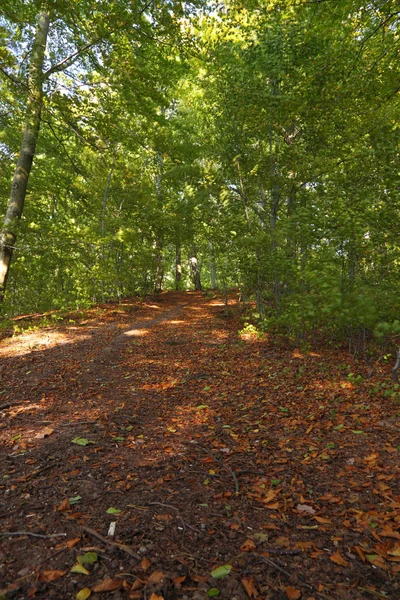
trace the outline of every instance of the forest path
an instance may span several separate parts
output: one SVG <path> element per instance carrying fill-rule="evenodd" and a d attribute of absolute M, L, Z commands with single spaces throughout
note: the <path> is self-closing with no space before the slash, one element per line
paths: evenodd
<path fill-rule="evenodd" d="M 0 532 L 29 533 L 1 538 L 0 573 L 7 596 L 15 598 L 72 598 L 86 587 L 94 600 L 105 597 L 160 600 L 207 600 L 209 589 L 216 588 L 223 600 L 313 598 L 321 597 L 338 600 L 372 598 L 384 592 L 387 598 L 398 599 L 399 589 L 394 575 L 398 572 L 400 510 L 398 449 L 399 415 L 390 398 L 371 397 L 367 381 L 356 386 L 349 380 L 347 366 L 359 369 L 345 353 L 329 350 L 305 354 L 276 338 L 258 338 L 249 330 L 239 333 L 243 326 L 233 298 L 228 312 L 222 300 L 193 293 L 166 293 L 143 300 L 94 307 L 80 321 L 27 333 L 0 343 L 1 404 L 11 404 L 1 412 L 0 481 Z M 70 571 L 86 551 L 97 552 L 97 560 L 84 566 L 89 574 Z M 220 580 L 209 576 L 213 568 L 230 564 L 232 571 Z M 108 536 L 110 524 L 115 523 L 115 536 Z M 66 533 L 66 540 L 50 535 Z"/>

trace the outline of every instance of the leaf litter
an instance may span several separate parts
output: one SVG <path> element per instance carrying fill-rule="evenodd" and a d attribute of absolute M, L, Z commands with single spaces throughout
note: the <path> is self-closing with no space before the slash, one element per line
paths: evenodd
<path fill-rule="evenodd" d="M 399 598 L 400 557 L 399 410 L 390 398 L 370 392 L 389 379 L 390 366 L 378 365 L 372 377 L 355 386 L 346 379 L 346 367 L 365 376 L 370 367 L 356 362 L 342 349 L 302 353 L 286 340 L 269 336 L 240 339 L 240 314 L 230 310 L 230 319 L 219 317 L 227 311 L 221 299 L 208 300 L 199 293 L 164 293 L 154 297 L 91 308 L 93 316 L 84 326 L 57 326 L 65 343 L 44 349 L 20 350 L 18 338 L 0 342 L 0 371 L 6 399 L 14 403 L 1 413 L 1 491 L 3 498 L 1 536 L 0 561 L 4 583 L 0 598 L 83 598 L 108 592 L 117 598 L 190 599 L 203 600 L 214 595 L 224 600 L 319 598 Z M 107 532 L 118 514 L 118 533 L 111 538 Z M 30 377 L 20 381 L 18 374 L 30 370 Z M 55 536 L 66 532 L 65 541 Z"/>

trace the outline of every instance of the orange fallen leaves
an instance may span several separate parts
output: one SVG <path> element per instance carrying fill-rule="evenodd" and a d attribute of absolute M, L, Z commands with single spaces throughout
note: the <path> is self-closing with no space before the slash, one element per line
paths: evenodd
<path fill-rule="evenodd" d="M 92 588 L 93 593 L 94 592 L 102 592 L 119 590 L 123 585 L 124 581 L 120 579 L 116 579 L 106 578 L 100 583 Z"/>
<path fill-rule="evenodd" d="M 46 570 L 41 573 L 40 579 L 41 579 L 46 582 L 51 582 L 56 580 L 62 577 L 66 574 L 67 570 Z"/>
<path fill-rule="evenodd" d="M 341 555 L 339 551 L 337 551 L 329 557 L 331 561 L 335 563 L 336 564 L 346 567 L 349 565 L 348 561 L 345 560 Z"/>
<path fill-rule="evenodd" d="M 251 576 L 252 577 L 242 579 L 241 582 L 250 598 L 256 598 L 259 594 L 259 593 L 256 586 L 254 582 L 254 578 Z"/>
<path fill-rule="evenodd" d="M 297 600 L 301 598 L 302 594 L 302 593 L 300 590 L 296 589 L 291 586 L 287 586 L 285 589 L 286 594 L 288 599 L 291 600 Z"/>
<path fill-rule="evenodd" d="M 242 545 L 240 549 L 241 549 L 242 552 L 248 552 L 253 551 L 256 549 L 256 545 L 253 540 L 249 539 L 247 539 Z"/>

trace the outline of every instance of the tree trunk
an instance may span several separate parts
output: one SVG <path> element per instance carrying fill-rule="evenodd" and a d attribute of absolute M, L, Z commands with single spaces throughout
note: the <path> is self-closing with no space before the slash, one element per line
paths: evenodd
<path fill-rule="evenodd" d="M 213 246 L 211 242 L 209 242 L 210 260 L 210 272 L 211 288 L 216 290 L 217 286 L 217 279 L 216 266 L 215 259 L 214 250 Z"/>
<path fill-rule="evenodd" d="M 179 244 L 177 244 L 176 247 L 175 271 L 175 289 L 178 290 L 181 288 L 182 273 L 181 254 L 181 248 Z"/>
<path fill-rule="evenodd" d="M 10 198 L 0 237 L 0 303 L 4 297 L 11 262 L 17 236 L 18 224 L 23 212 L 28 183 L 39 134 L 43 101 L 43 66 L 50 20 L 50 15 L 48 11 L 42 11 L 39 17 L 30 62 L 28 86 L 28 95 L 25 124 L 20 151 L 12 182 Z"/>
<path fill-rule="evenodd" d="M 201 281 L 200 276 L 200 272 L 198 266 L 198 262 L 196 254 L 195 249 L 193 249 L 192 254 L 189 259 L 189 262 L 192 275 L 193 282 L 196 291 L 201 291 L 202 289 Z"/>
<path fill-rule="evenodd" d="M 163 226 L 162 221 L 158 230 L 156 233 L 155 250 L 156 268 L 154 290 L 156 293 L 160 293 L 163 288 L 164 271 L 163 250 L 164 243 Z M 162 152 L 157 153 L 158 170 L 156 177 L 155 185 L 157 202 L 158 202 L 160 219 L 162 219 L 163 211 L 163 191 L 162 187 L 163 169 L 163 164 L 164 162 Z M 162 109 L 160 114 L 164 115 L 164 109 Z"/>

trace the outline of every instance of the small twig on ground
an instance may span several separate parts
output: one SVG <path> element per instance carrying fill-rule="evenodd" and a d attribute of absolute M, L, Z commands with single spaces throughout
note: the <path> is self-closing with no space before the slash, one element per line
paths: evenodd
<path fill-rule="evenodd" d="M 136 559 L 136 560 L 141 561 L 141 557 L 136 553 L 127 545 L 116 542 L 109 540 L 94 530 L 86 526 L 81 528 L 88 533 L 95 537 L 101 541 L 105 544 L 119 549 L 124 552 Z"/>
<path fill-rule="evenodd" d="M 158 505 L 167 508 L 169 508 L 176 511 L 178 517 L 181 521 L 185 528 L 187 527 L 192 530 L 196 532 L 201 533 L 200 530 L 190 525 L 184 521 L 177 507 L 171 505 L 158 502 L 150 502 L 149 505 Z"/>
<path fill-rule="evenodd" d="M 239 493 L 239 483 L 235 472 L 226 465 L 223 461 L 219 459 L 211 452 L 206 448 L 197 442 L 193 442 L 194 447 L 196 447 L 202 450 L 208 454 L 210 456 L 228 472 L 232 477 L 234 481 L 235 485 L 235 492 L 237 496 Z"/>
<path fill-rule="evenodd" d="M 60 426 L 63 427 L 78 425 L 85 425 L 92 424 L 96 424 L 99 422 L 97 421 L 74 421 L 76 422 L 61 423 Z"/>
<path fill-rule="evenodd" d="M 23 535 L 34 537 L 45 539 L 51 539 L 57 537 L 63 537 L 67 536 L 67 533 L 58 533 L 46 535 L 38 534 L 31 532 L 27 531 L 9 532 L 1 532 L 0 530 L 0 536 L 25 536 Z"/>

